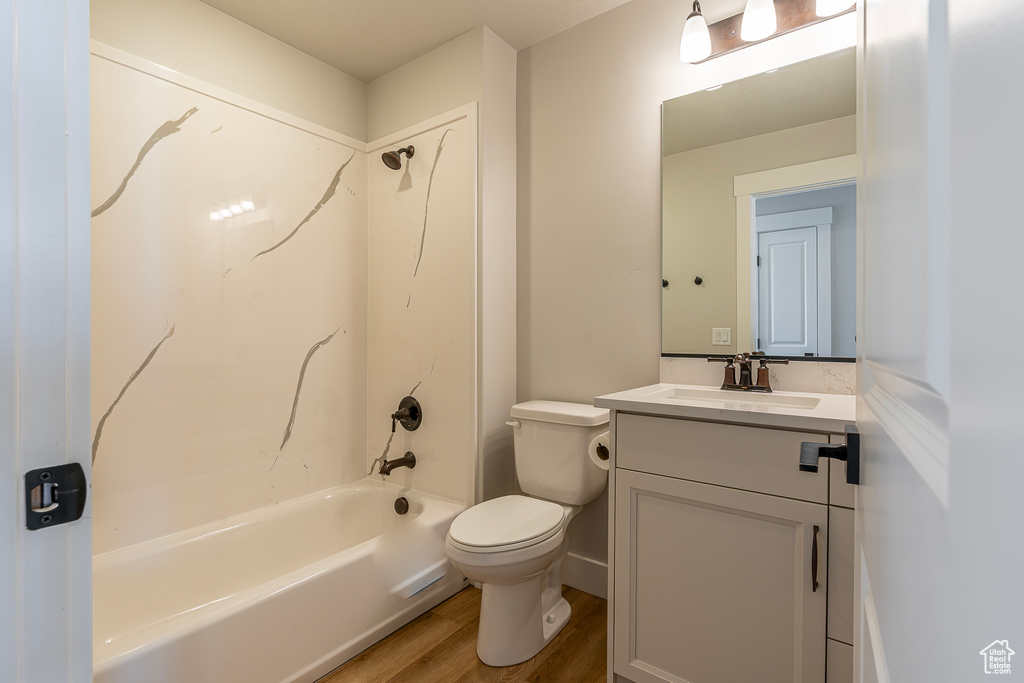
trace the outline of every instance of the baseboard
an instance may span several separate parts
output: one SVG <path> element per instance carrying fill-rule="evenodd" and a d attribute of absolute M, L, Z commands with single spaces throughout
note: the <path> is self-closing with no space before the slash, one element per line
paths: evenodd
<path fill-rule="evenodd" d="M 607 600 L 608 578 L 608 567 L 606 563 L 572 553 L 568 553 L 562 565 L 562 580 L 563 584 Z"/>

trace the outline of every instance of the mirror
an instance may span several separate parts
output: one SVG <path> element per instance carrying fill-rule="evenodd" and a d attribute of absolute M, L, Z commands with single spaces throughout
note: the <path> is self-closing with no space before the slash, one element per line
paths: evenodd
<path fill-rule="evenodd" d="M 663 286 L 662 355 L 721 355 L 760 350 L 771 356 L 807 359 L 851 358 L 855 355 L 856 207 L 856 50 L 850 48 L 662 103 Z"/>

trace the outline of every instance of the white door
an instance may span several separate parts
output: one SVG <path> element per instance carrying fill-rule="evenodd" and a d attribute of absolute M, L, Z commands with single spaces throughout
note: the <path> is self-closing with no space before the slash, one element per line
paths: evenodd
<path fill-rule="evenodd" d="M 996 666 L 1012 667 L 1005 680 L 1024 677 L 1024 444 L 1020 425 L 1024 411 L 1024 363 L 1016 352 L 1024 336 L 1024 271 L 1020 266 L 1024 232 L 1020 227 L 1019 183 L 1024 176 L 1024 92 L 1017 73 L 1024 62 L 1024 4 L 1017 0 L 862 0 L 858 106 L 862 163 L 858 200 L 860 272 L 857 421 L 863 435 L 863 469 L 857 509 L 858 580 L 857 679 L 861 681 L 926 682 L 983 681 Z"/>
<path fill-rule="evenodd" d="M 794 356 L 817 355 L 817 312 L 818 308 L 816 256 L 817 252 L 817 236 L 815 227 L 758 233 L 758 320 L 757 349 L 773 356 Z"/>
<path fill-rule="evenodd" d="M 6 683 L 82 682 L 91 680 L 91 526 L 88 505 L 82 520 L 32 531 L 26 530 L 25 472 L 77 461 L 90 477 L 89 361 L 90 297 L 88 46 L 88 3 L 81 0 L 35 0 L 6 4 L 0 19 L 0 220 L 0 469 L 0 679 Z M 58 494 L 58 506 L 68 502 Z"/>

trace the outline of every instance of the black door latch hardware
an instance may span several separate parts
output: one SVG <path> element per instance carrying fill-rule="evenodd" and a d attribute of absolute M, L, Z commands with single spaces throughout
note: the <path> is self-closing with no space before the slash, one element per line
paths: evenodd
<path fill-rule="evenodd" d="M 846 444 L 829 444 L 810 442 L 801 442 L 799 467 L 800 471 L 809 472 L 818 472 L 818 457 L 829 457 L 846 462 L 846 477 L 847 483 L 860 485 L 860 435 L 855 425 L 846 425 Z"/>

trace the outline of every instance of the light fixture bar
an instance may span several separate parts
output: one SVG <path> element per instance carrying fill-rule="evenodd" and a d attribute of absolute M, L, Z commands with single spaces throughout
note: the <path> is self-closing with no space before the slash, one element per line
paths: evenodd
<path fill-rule="evenodd" d="M 758 41 L 743 41 L 741 35 L 742 13 L 725 19 L 710 25 L 709 30 L 712 48 L 710 56 L 702 62 L 770 39 L 793 31 L 855 11 L 855 3 L 846 9 L 836 14 L 824 17 L 818 16 L 817 5 L 820 0 L 775 0 L 777 23 L 777 30 L 768 37 Z"/>

